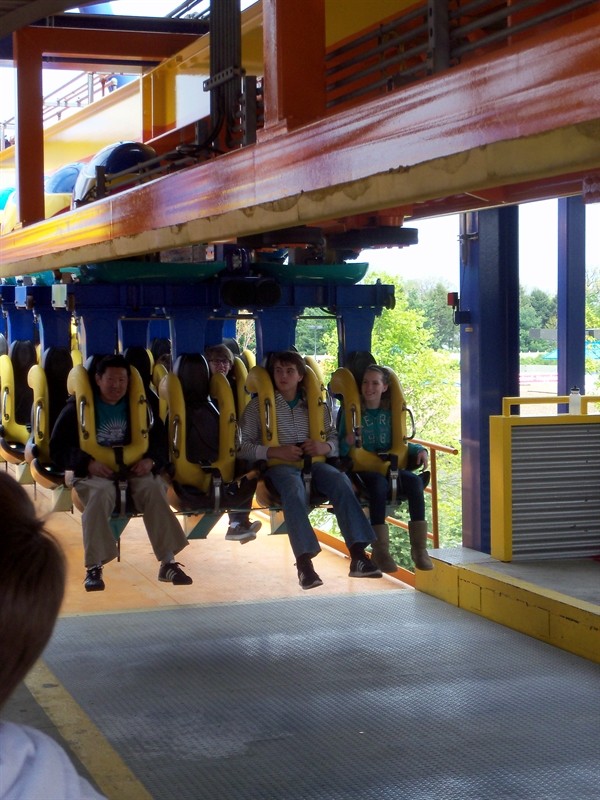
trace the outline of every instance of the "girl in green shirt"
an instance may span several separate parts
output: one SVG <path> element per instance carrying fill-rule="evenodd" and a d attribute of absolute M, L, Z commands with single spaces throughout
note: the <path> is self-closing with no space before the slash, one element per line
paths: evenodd
<path fill-rule="evenodd" d="M 389 452 L 392 444 L 392 412 L 389 406 L 389 376 L 385 368 L 373 364 L 366 368 L 361 385 L 361 441 L 363 449 L 375 453 Z M 378 541 L 372 545 L 373 559 L 384 572 L 393 572 L 397 570 L 397 566 L 389 551 L 389 530 L 385 520 L 389 487 L 387 476 L 377 472 L 358 471 L 358 475 L 367 489 L 369 497 L 369 517 Z M 411 544 L 411 556 L 417 569 L 430 570 L 433 566 L 426 549 L 427 537 L 427 524 L 425 520 L 424 486 L 420 476 L 409 470 L 399 470 L 399 493 L 408 501 L 409 517 L 409 536 Z M 356 437 L 353 432 L 346 432 L 344 415 L 341 415 L 339 431 L 340 441 L 340 456 L 348 455 Z M 427 468 L 428 462 L 428 451 L 420 445 L 409 443 L 409 463 Z"/>

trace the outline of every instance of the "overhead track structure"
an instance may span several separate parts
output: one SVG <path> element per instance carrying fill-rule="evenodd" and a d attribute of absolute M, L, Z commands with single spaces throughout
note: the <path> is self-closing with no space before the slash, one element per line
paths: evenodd
<path fill-rule="evenodd" d="M 262 21 L 264 68 L 264 123 L 254 144 L 236 149 L 217 161 L 210 160 L 51 220 L 30 225 L 2 239 L 1 275 L 22 274 L 39 270 L 41 257 L 51 269 L 195 244 L 235 240 L 285 228 L 313 225 L 347 232 L 347 218 L 378 219 L 382 213 L 399 220 L 581 193 L 600 170 L 600 145 L 598 140 L 600 85 L 600 5 L 596 2 L 493 2 L 462 5 L 457 13 L 447 2 L 397 3 L 398 14 L 386 23 L 380 67 L 388 82 L 328 110 L 325 74 L 327 32 L 340 22 L 331 18 L 331 5 L 321 0 L 310 0 L 309 6 L 276 2 L 264 6 Z M 48 50 L 48 42 L 62 34 L 53 29 L 29 28 L 16 34 L 16 43 L 31 36 L 39 53 Z M 123 33 L 131 51 L 136 35 Z M 27 148 L 29 163 L 41 144 Z M 44 216 L 36 207 L 28 219 Z M 402 53 L 405 63 L 390 67 Z M 328 51 L 343 49 L 343 39 Z M 405 67 L 412 82 L 402 82 Z M 428 74 L 419 76 L 413 61 Z"/>
<path fill-rule="evenodd" d="M 78 36 L 80 31 L 99 31 L 119 33 L 137 33 L 172 34 L 198 37 L 208 33 L 209 25 L 207 19 L 194 19 L 163 17 L 113 16 L 80 13 L 82 14 L 55 14 L 32 23 L 29 27 L 50 29 L 57 28 L 73 31 L 73 36 Z M 78 69 L 95 62 L 91 59 L 74 58 L 65 54 L 50 55 L 43 53 L 42 58 L 44 64 L 60 65 L 64 67 Z M 0 40 L 0 60 L 12 60 L 14 56 L 12 37 L 7 36 Z M 128 66 L 132 63 L 123 55 L 113 61 L 114 68 Z M 106 57 L 101 61 L 106 64 Z M 154 61 L 148 65 L 159 63 Z"/>

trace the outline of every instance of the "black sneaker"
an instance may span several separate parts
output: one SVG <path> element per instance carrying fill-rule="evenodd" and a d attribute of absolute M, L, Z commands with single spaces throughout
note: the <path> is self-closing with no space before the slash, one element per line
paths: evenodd
<path fill-rule="evenodd" d="M 87 592 L 96 591 L 102 591 L 106 588 L 102 576 L 103 567 L 100 564 L 86 569 L 86 577 L 84 583 L 85 589 Z"/>
<path fill-rule="evenodd" d="M 382 577 L 382 571 L 365 555 L 351 559 L 349 577 L 366 578 L 378 578 Z"/>
<path fill-rule="evenodd" d="M 193 579 L 184 573 L 180 566 L 179 562 L 174 562 L 174 561 L 160 566 L 158 576 L 158 580 L 164 582 L 169 582 L 175 585 L 189 585 L 193 583 Z"/>
<path fill-rule="evenodd" d="M 249 521 L 246 523 L 235 523 L 229 526 L 224 539 L 231 541 L 238 541 L 243 544 L 256 539 L 256 534 L 261 528 L 263 524 L 259 521 L 255 521 L 251 523 Z"/>
<path fill-rule="evenodd" d="M 308 590 L 323 585 L 323 582 L 314 569 L 310 560 L 309 560 L 300 564 L 296 564 L 298 573 L 299 584 L 303 590 Z"/>

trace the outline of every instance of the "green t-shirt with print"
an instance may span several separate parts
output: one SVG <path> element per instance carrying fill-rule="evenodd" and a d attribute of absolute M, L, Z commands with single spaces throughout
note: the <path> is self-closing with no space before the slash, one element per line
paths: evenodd
<path fill-rule="evenodd" d="M 128 401 L 126 396 L 114 405 L 106 403 L 97 397 L 95 403 L 96 425 L 96 438 L 99 445 L 112 447 L 124 445 L 127 441 L 128 421 Z"/>

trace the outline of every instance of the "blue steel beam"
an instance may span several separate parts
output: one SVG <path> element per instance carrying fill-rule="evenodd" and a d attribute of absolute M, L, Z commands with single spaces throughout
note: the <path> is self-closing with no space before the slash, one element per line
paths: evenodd
<path fill-rule="evenodd" d="M 202 352 L 206 344 L 233 334 L 233 322 L 238 313 L 250 314 L 256 319 L 257 359 L 262 359 L 264 352 L 288 348 L 294 344 L 296 321 L 306 308 L 324 308 L 339 320 L 342 333 L 341 364 L 349 352 L 371 349 L 371 333 L 374 320 L 385 308 L 394 308 L 394 287 L 383 284 L 342 286 L 327 282 L 282 285 L 278 287 L 279 300 L 269 306 L 251 302 L 234 306 L 225 303 L 223 293 L 227 294 L 232 281 L 225 277 L 190 285 L 158 284 L 71 284 L 58 287 L 63 293 L 63 300 L 54 307 L 72 309 L 81 319 L 81 341 L 84 357 L 101 352 L 110 352 L 137 344 L 148 346 L 154 336 L 161 335 L 168 329 L 172 345 L 173 358 L 184 352 Z M 242 287 L 248 286 L 247 299 L 256 296 L 254 278 L 241 279 Z"/>
<path fill-rule="evenodd" d="M 32 311 L 27 309 L 25 294 L 21 290 L 26 287 L 8 286 L 2 286 L 0 295 L 1 301 L 2 313 L 6 321 L 6 337 L 9 344 L 16 340 L 23 341 L 28 340 L 34 342 L 36 338 L 35 321 Z"/>
<path fill-rule="evenodd" d="M 464 321 L 461 328 L 461 394 L 463 517 L 463 546 L 490 553 L 490 509 L 489 416 L 501 413 L 502 397 L 519 395 L 519 293 L 518 270 L 518 206 L 510 206 L 461 216 L 461 251 L 460 304 Z"/>
<path fill-rule="evenodd" d="M 558 296 L 557 301 L 558 395 L 568 394 L 572 386 L 577 386 L 584 393 L 585 373 L 585 245 L 586 228 L 585 223 L 585 207 L 581 196 L 558 199 Z"/>

